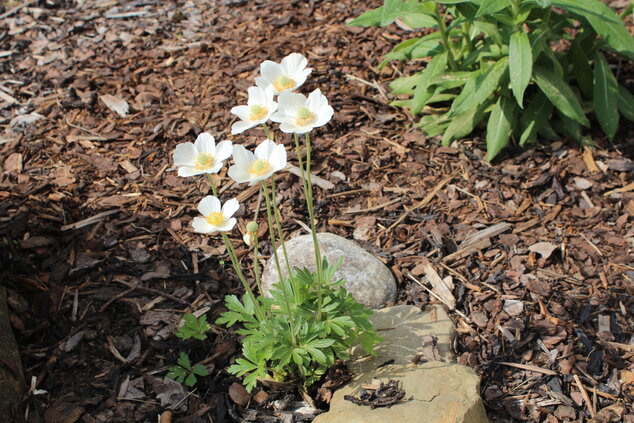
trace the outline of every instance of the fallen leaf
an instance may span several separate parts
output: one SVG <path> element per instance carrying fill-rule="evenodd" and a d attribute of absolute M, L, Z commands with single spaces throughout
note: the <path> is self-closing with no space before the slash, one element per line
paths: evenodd
<path fill-rule="evenodd" d="M 558 246 L 552 243 L 548 242 L 539 242 L 534 244 L 529 247 L 529 251 L 537 253 L 541 255 L 544 260 L 550 257 L 554 250 L 558 248 Z"/>
<path fill-rule="evenodd" d="M 248 403 L 251 397 L 248 391 L 238 382 L 234 382 L 229 388 L 228 391 L 229 395 L 235 404 L 239 405 L 245 407 Z"/>
<path fill-rule="evenodd" d="M 106 94 L 99 97 L 104 104 L 113 112 L 122 117 L 126 117 L 129 110 L 129 106 L 126 100 L 119 96 L 114 96 Z"/>

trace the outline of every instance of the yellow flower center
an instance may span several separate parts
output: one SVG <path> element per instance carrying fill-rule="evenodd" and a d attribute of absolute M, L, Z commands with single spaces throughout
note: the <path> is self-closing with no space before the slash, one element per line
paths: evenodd
<path fill-rule="evenodd" d="M 267 116 L 268 112 L 267 108 L 264 107 L 260 105 L 252 105 L 250 108 L 250 112 L 249 119 L 252 121 L 258 121 L 263 119 Z"/>
<path fill-rule="evenodd" d="M 257 176 L 262 176 L 269 172 L 271 166 L 270 162 L 264 159 L 257 159 L 250 165 L 248 169 L 250 174 Z"/>
<path fill-rule="evenodd" d="M 218 226 L 222 224 L 224 220 L 224 218 L 221 212 L 213 212 L 207 216 L 206 219 L 209 224 L 216 226 Z"/>
<path fill-rule="evenodd" d="M 285 90 L 293 88 L 296 84 L 295 80 L 285 75 L 280 75 L 273 83 L 274 87 L 277 92 L 281 92 Z"/>
<path fill-rule="evenodd" d="M 306 107 L 302 107 L 298 109 L 296 117 L 295 122 L 297 126 L 308 126 L 312 124 L 316 120 L 316 116 Z"/>
<path fill-rule="evenodd" d="M 199 153 L 196 157 L 195 162 L 195 166 L 194 166 L 196 170 L 205 170 L 210 168 L 214 165 L 215 161 L 214 157 L 209 153 Z"/>

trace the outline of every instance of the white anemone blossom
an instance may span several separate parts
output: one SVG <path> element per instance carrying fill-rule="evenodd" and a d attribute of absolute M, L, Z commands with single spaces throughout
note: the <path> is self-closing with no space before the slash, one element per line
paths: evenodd
<path fill-rule="evenodd" d="M 277 104 L 273 99 L 275 93 L 273 85 L 271 85 L 264 89 L 256 86 L 248 88 L 248 98 L 247 105 L 238 106 L 231 108 L 231 113 L 237 116 L 241 119 L 232 125 L 231 134 L 239 134 L 258 125 L 266 123 L 271 115 L 277 110 Z"/>
<path fill-rule="evenodd" d="M 271 116 L 272 121 L 280 123 L 280 131 L 287 133 L 305 133 L 311 131 L 313 128 L 325 125 L 332 117 L 334 113 L 333 109 L 328 103 L 327 99 L 318 88 L 309 94 L 308 98 L 301 94 L 297 93 L 285 93 L 279 96 L 278 101 L 278 111 Z"/>
<path fill-rule="evenodd" d="M 195 217 L 192 223 L 194 231 L 199 233 L 208 234 L 219 231 L 230 231 L 235 225 L 237 221 L 231 216 L 238 210 L 239 206 L 238 200 L 234 198 L 229 200 L 221 207 L 221 202 L 217 197 L 209 195 L 205 197 L 199 202 L 198 207 L 199 211 L 204 217 Z"/>
<path fill-rule="evenodd" d="M 230 167 L 227 174 L 234 180 L 239 183 L 247 182 L 251 185 L 267 179 L 274 173 L 284 168 L 287 163 L 287 154 L 283 144 L 275 144 L 271 139 L 266 139 L 256 148 L 254 153 L 249 151 L 241 145 L 234 145 L 233 150 L 233 157 L 235 164 Z"/>
<path fill-rule="evenodd" d="M 269 60 L 263 62 L 260 66 L 260 72 L 261 76 L 255 78 L 256 85 L 262 88 L 273 86 L 276 94 L 296 89 L 304 83 L 307 77 L 311 72 L 312 68 L 306 68 L 307 64 L 307 60 L 301 53 L 293 53 L 282 59 L 281 63 L 277 63 Z"/>
<path fill-rule="evenodd" d="M 201 133 L 197 138 L 195 143 L 188 142 L 177 145 L 173 155 L 174 164 L 178 167 L 178 176 L 185 177 L 203 174 L 209 174 L 218 173 L 223 166 L 223 161 L 230 157 L 232 152 L 232 143 L 229 141 L 222 141 L 216 145 L 214 137 L 207 133 Z"/>

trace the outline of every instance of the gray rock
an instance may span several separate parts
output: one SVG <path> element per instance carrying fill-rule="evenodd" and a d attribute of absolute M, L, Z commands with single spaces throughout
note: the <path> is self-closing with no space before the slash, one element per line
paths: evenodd
<path fill-rule="evenodd" d="M 335 274 L 335 279 L 342 279 L 346 281 L 345 286 L 349 293 L 359 302 L 373 309 L 384 307 L 389 302 L 394 302 L 396 298 L 396 283 L 389 269 L 379 260 L 354 242 L 331 233 L 318 233 L 318 239 L 322 256 L 326 257 L 329 263 L 334 265 L 342 256 L 344 261 Z M 316 269 L 312 237 L 310 234 L 296 237 L 286 242 L 286 247 L 291 267 L 307 268 L 313 271 Z M 272 257 L 265 266 L 262 277 L 262 286 L 263 294 L 267 295 L 272 286 L 279 281 L 278 273 Z M 283 275 L 287 278 L 288 272 L 283 258 L 281 246 L 278 250 Z"/>
<path fill-rule="evenodd" d="M 398 306 L 375 311 L 370 319 L 384 339 L 377 349 L 378 356 L 370 359 L 360 351 L 354 351 L 348 365 L 353 374 L 352 381 L 334 393 L 330 406 L 330 411 L 317 417 L 313 423 L 377 423 L 381 422 L 468 423 L 489 423 L 479 393 L 480 380 L 471 368 L 453 363 L 454 358 L 452 348 L 456 332 L 452 322 L 441 306 L 430 306 L 423 312 L 412 306 Z M 344 400 L 345 395 L 357 396 L 362 384 L 371 384 L 375 379 L 386 382 L 392 379 L 398 380 L 406 393 L 404 401 L 389 408 L 379 408 L 373 409 Z M 393 360 L 391 365 L 381 365 L 389 360 Z M 416 356 L 419 360 L 417 365 L 412 361 Z"/>

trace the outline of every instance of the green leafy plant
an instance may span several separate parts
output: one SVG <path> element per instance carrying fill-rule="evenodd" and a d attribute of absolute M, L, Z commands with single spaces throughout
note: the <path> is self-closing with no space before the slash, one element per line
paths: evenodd
<path fill-rule="evenodd" d="M 194 386 L 197 381 L 197 376 L 203 377 L 209 375 L 208 369 L 203 365 L 199 364 L 192 366 L 188 354 L 184 352 L 180 352 L 179 357 L 177 361 L 177 365 L 172 366 L 168 372 L 167 376 L 181 383 L 183 383 L 190 387 Z"/>
<path fill-rule="evenodd" d="M 381 339 L 368 321 L 372 312 L 356 302 L 343 286 L 344 280 L 332 281 L 337 266 L 332 266 L 324 259 L 322 267 L 323 277 L 326 282 L 322 287 L 320 300 L 316 280 L 317 274 L 306 269 L 294 269 L 291 276 L 282 280 L 271 292 L 272 298 L 259 297 L 257 301 L 270 311 L 266 319 L 259 320 L 250 296 L 245 295 L 241 301 L 235 296 L 228 296 L 226 303 L 228 310 L 215 322 L 229 326 L 242 322 L 243 328 L 237 332 L 243 336 L 243 358 L 238 358 L 228 371 L 239 376 L 245 376 L 246 389 L 250 391 L 255 387 L 258 379 L 272 379 L 304 385 L 310 385 L 318 380 L 337 359 L 348 358 L 348 349 L 359 342 L 368 354 L 375 354 L 373 348 Z M 293 317 L 289 320 L 287 312 L 287 305 Z M 291 302 L 287 301 L 287 294 L 291 297 Z"/>
<path fill-rule="evenodd" d="M 260 125 L 266 137 L 252 153 L 242 145 L 226 140 L 216 144 L 214 137 L 207 133 L 200 134 L 195 143 L 187 142 L 177 145 L 173 155 L 179 176 L 185 177 L 206 174 L 213 195 L 206 196 L 198 204 L 199 215 L 192 220 L 193 231 L 208 235 L 220 233 L 235 272 L 245 291 L 241 299 L 233 295 L 226 296 L 227 309 L 216 322 L 227 326 L 240 325 L 236 333 L 242 336 L 242 355 L 227 371 L 244 378 L 246 387 L 250 392 L 260 379 L 271 379 L 304 390 L 319 379 L 336 360 L 348 357 L 348 350 L 358 343 L 370 354 L 374 354 L 373 348 L 381 339 L 367 318 L 373 313 L 354 299 L 344 288 L 344 281 L 333 279 L 340 262 L 332 267 L 320 252 L 314 208 L 311 174 L 312 129 L 323 126 L 333 117 L 334 110 L 318 88 L 307 96 L 292 91 L 302 85 L 313 69 L 307 68 L 307 59 L 299 53 L 292 53 L 279 63 L 267 61 L 261 64 L 255 86 L 249 88 L 247 104 L 230 109 L 240 119 L 232 124 L 231 132 L 235 135 Z M 243 271 L 232 241 L 227 235 L 238 223 L 234 215 L 240 207 L 236 197 L 221 203 L 219 197 L 220 170 L 231 155 L 234 163 L 226 173 L 237 184 L 259 185 L 266 204 L 266 219 L 270 245 L 280 245 L 281 253 L 274 247 L 272 257 L 281 281 L 270 290 L 271 297 L 256 296 Z M 278 207 L 274 174 L 287 166 L 286 145 L 274 141 L 267 123 L 269 119 L 280 124 L 280 131 L 292 135 L 306 203 L 314 250 L 315 270 L 291 268 L 281 224 L 282 216 Z M 262 294 L 259 262 L 258 213 L 260 209 L 258 201 L 253 220 L 247 224 L 243 239 L 253 252 L 253 274 L 258 291 Z M 185 315 L 185 324 L 178 332 L 179 337 L 204 339 L 208 326 L 205 319 Z M 187 381 L 198 374 L 179 358 L 180 370 L 173 368 L 170 374 Z M 280 263 L 285 264 L 290 276 L 285 276 Z"/>
<path fill-rule="evenodd" d="M 183 339 L 189 339 L 194 338 L 200 340 L 205 340 L 207 336 L 206 337 L 206 332 L 210 329 L 210 325 L 207 323 L 206 316 L 204 314 L 197 318 L 194 314 L 188 313 L 183 316 L 184 324 L 181 328 L 177 331 L 176 336 Z"/>
<path fill-rule="evenodd" d="M 634 59 L 634 40 L 617 14 L 600 0 L 448 0 L 444 1 L 402 0 L 385 0 L 383 6 L 366 12 L 349 23 L 358 26 L 386 26 L 399 19 L 412 28 L 431 28 L 432 32 L 424 36 L 403 41 L 390 52 L 380 66 L 384 66 L 392 60 L 412 60 L 430 58 L 425 69 L 413 75 L 398 78 L 389 85 L 393 94 L 409 97 L 393 101 L 395 105 L 408 108 L 413 115 L 423 114 L 418 124 L 429 136 L 441 136 L 444 145 L 468 135 L 482 122 L 486 122 L 487 160 L 491 160 L 513 140 L 522 146 L 539 138 L 555 139 L 563 135 L 585 143 L 590 141 L 582 135 L 582 128 L 590 126 L 588 115 L 594 113 L 604 133 L 611 139 L 616 135 L 620 115 L 634 122 L 634 98 L 626 88 L 618 83 L 605 58 L 605 53 L 613 53 L 630 60 Z M 632 3 L 621 15 L 632 13 Z"/>

